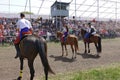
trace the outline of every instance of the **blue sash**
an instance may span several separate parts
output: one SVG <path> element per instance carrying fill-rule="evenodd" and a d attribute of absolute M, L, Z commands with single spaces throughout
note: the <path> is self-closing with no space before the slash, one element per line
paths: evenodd
<path fill-rule="evenodd" d="M 20 40 L 22 37 L 22 33 L 24 32 L 28 32 L 29 31 L 28 27 L 24 27 L 26 28 L 21 29 L 20 34 Z"/>
<path fill-rule="evenodd" d="M 64 37 L 67 37 L 68 33 L 69 32 L 64 32 Z"/>
<path fill-rule="evenodd" d="M 85 39 L 90 37 L 90 33 L 86 33 L 84 36 Z"/>

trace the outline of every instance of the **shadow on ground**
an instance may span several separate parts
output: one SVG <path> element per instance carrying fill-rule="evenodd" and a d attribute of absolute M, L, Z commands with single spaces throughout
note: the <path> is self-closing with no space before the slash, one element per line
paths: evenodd
<path fill-rule="evenodd" d="M 73 62 L 77 60 L 75 59 L 69 58 L 62 56 L 58 56 L 50 55 L 50 57 L 56 59 L 53 61 L 57 61 L 68 62 Z"/>
<path fill-rule="evenodd" d="M 81 55 L 82 57 L 82 58 L 86 59 L 91 58 L 96 59 L 100 58 L 100 56 L 92 55 L 94 54 L 82 53 L 77 53 L 77 55 Z"/>

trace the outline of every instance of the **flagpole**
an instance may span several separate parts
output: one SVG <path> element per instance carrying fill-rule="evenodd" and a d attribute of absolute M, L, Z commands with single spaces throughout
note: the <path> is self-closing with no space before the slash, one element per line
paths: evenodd
<path fill-rule="evenodd" d="M 76 19 L 76 0 L 75 1 L 75 21 Z"/>
<path fill-rule="evenodd" d="M 99 0 L 97 0 L 97 15 L 98 27 L 100 27 L 99 22 Z"/>
<path fill-rule="evenodd" d="M 115 27 L 117 27 L 117 2 L 116 0 L 116 4 L 115 15 Z"/>
<path fill-rule="evenodd" d="M 97 0 L 97 18 L 99 22 L 99 0 Z"/>
<path fill-rule="evenodd" d="M 30 18 L 31 20 L 31 0 L 29 0 L 29 6 Z"/>

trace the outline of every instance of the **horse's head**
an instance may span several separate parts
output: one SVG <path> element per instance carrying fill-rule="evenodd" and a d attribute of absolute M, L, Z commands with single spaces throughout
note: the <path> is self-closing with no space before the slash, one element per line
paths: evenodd
<path fill-rule="evenodd" d="M 63 33 L 59 31 L 57 31 L 57 38 L 64 36 L 63 35 Z"/>
<path fill-rule="evenodd" d="M 84 37 L 84 36 L 86 33 L 87 32 L 83 29 L 81 29 L 81 36 Z"/>

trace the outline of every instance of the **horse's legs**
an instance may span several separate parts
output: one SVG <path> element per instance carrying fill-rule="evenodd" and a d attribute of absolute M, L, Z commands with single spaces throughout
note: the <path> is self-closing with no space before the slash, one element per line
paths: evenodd
<path fill-rule="evenodd" d="M 30 80 L 33 80 L 35 71 L 34 68 L 33 64 L 33 60 L 28 60 L 28 65 L 30 70 L 30 74 L 31 74 Z"/>
<path fill-rule="evenodd" d="M 46 68 L 44 68 L 45 75 L 45 79 L 48 80 L 48 69 Z"/>
<path fill-rule="evenodd" d="M 97 55 L 95 56 L 99 56 L 98 49 L 97 43 L 94 43 L 97 51 Z"/>
<path fill-rule="evenodd" d="M 64 54 L 64 49 L 63 44 L 61 44 L 62 50 L 62 57 Z"/>
<path fill-rule="evenodd" d="M 90 47 L 89 44 L 91 43 L 88 43 L 88 53 L 90 53 Z"/>
<path fill-rule="evenodd" d="M 85 43 L 84 41 L 85 49 L 84 53 L 87 53 L 86 45 L 86 41 Z"/>
<path fill-rule="evenodd" d="M 77 48 L 74 44 L 75 52 L 75 57 L 76 59 L 77 49 Z"/>
<path fill-rule="evenodd" d="M 23 66 L 24 62 L 23 63 L 23 58 L 19 58 L 20 60 L 20 73 L 18 74 L 20 74 L 18 78 L 17 79 L 17 80 L 21 80 L 22 76 L 23 71 L 22 73 L 23 70 Z"/>
<path fill-rule="evenodd" d="M 94 43 L 97 51 L 98 51 L 98 48 L 96 43 Z"/>
<path fill-rule="evenodd" d="M 66 44 L 65 46 L 64 44 L 66 52 L 66 57 L 68 54 Z"/>
<path fill-rule="evenodd" d="M 72 44 L 71 46 L 72 52 L 73 56 L 72 54 L 72 58 L 73 60 L 74 53 L 74 49 Z"/>

